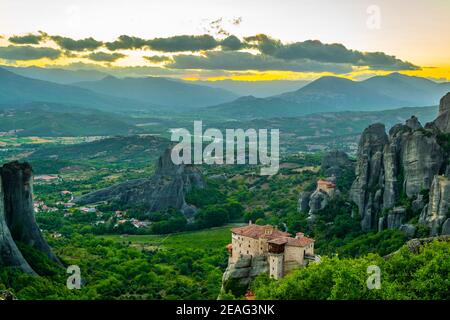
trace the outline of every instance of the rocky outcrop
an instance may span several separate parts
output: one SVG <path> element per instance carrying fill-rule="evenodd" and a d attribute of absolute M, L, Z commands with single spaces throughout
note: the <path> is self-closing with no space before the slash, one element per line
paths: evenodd
<path fill-rule="evenodd" d="M 406 209 L 403 207 L 396 207 L 389 212 L 387 216 L 387 228 L 390 229 L 399 229 L 405 219 L 406 213 Z"/>
<path fill-rule="evenodd" d="M 440 229 L 442 225 L 443 234 L 447 234 L 448 222 L 450 218 L 450 178 L 443 176 L 435 176 L 432 185 L 430 192 L 430 199 L 428 205 L 424 208 L 419 220 L 420 222 L 429 226 L 431 231 L 431 235 L 436 235 L 440 233 Z"/>
<path fill-rule="evenodd" d="M 369 126 L 362 134 L 357 153 L 356 178 L 350 191 L 350 197 L 357 206 L 361 220 L 361 226 L 364 231 L 375 229 L 382 230 L 386 228 L 398 228 L 405 222 L 405 214 L 395 210 L 401 197 L 407 197 L 412 201 L 411 209 L 413 213 L 418 214 L 423 210 L 421 221 L 431 225 L 429 221 L 433 220 L 441 227 L 445 220 L 441 211 L 431 204 L 433 197 L 430 193 L 430 205 L 426 207 L 426 203 L 420 192 L 431 189 L 436 175 L 447 175 L 450 171 L 448 148 L 445 136 L 448 132 L 450 107 L 450 93 L 441 100 L 439 115 L 437 119 L 423 127 L 416 117 L 412 117 L 403 124 L 398 124 L 391 128 L 388 137 L 383 124 L 376 124 Z M 441 218 L 437 219 L 435 215 L 438 211 Z M 388 215 L 381 216 L 382 211 Z M 433 227 L 434 232 L 439 228 Z"/>
<path fill-rule="evenodd" d="M 237 263 L 229 263 L 227 268 L 223 275 L 222 281 L 222 285 L 219 297 L 220 300 L 222 295 L 230 292 L 236 297 L 244 295 L 253 279 L 257 276 L 264 273 L 268 273 L 269 269 L 267 258 L 264 256 L 258 256 L 254 257 L 248 256 L 244 256 L 235 262 Z"/>
<path fill-rule="evenodd" d="M 320 190 L 316 190 L 315 192 L 311 194 L 310 200 L 309 203 L 309 207 L 310 209 L 308 213 L 311 218 L 314 218 L 314 215 L 321 210 L 322 210 L 328 205 L 330 198 L 330 196 L 325 192 Z"/>
<path fill-rule="evenodd" d="M 446 133 L 450 133 L 450 93 L 448 93 L 441 99 L 439 109 L 439 114 L 437 118 L 434 122 L 434 124 L 441 132 Z"/>
<path fill-rule="evenodd" d="M 385 131 L 385 126 L 382 124 L 374 124 L 365 129 L 361 137 L 358 147 L 356 169 L 356 178 L 350 190 L 350 198 L 357 204 L 361 221 L 361 227 L 365 232 L 375 227 L 376 222 L 376 217 L 375 213 L 380 210 L 382 203 L 382 190 L 384 174 L 383 158 L 385 146 L 388 144 L 388 137 Z"/>
<path fill-rule="evenodd" d="M 407 242 L 405 246 L 411 253 L 416 254 L 420 253 L 420 250 L 423 246 L 435 241 L 444 242 L 450 242 L 450 236 L 446 235 L 440 235 L 442 236 L 432 237 L 426 238 L 412 239 Z M 401 249 L 398 250 L 383 257 L 386 259 L 389 259 L 401 252 Z"/>
<path fill-rule="evenodd" d="M 321 175 L 328 177 L 326 180 L 335 184 L 344 176 L 353 176 L 354 166 L 354 162 L 350 160 L 350 159 L 346 153 L 341 151 L 330 151 L 323 157 L 321 165 Z M 338 189 L 328 193 L 317 189 L 312 192 L 306 192 L 308 191 L 301 192 L 298 201 L 298 211 L 300 212 L 309 213 L 310 217 L 319 211 L 325 208 L 331 199 L 340 194 Z"/>
<path fill-rule="evenodd" d="M 301 192 L 298 201 L 298 210 L 299 212 L 308 213 L 310 209 L 309 202 L 310 202 L 311 194 L 313 193 L 309 192 L 305 191 L 306 192 Z"/>
<path fill-rule="evenodd" d="M 345 172 L 347 170 L 354 170 L 354 163 L 350 159 L 346 153 L 342 151 L 331 151 L 326 154 L 322 160 L 321 167 L 321 171 L 325 176 L 329 177 L 334 176 L 337 178 L 341 177 Z"/>
<path fill-rule="evenodd" d="M 189 216 L 195 211 L 193 207 L 188 205 L 185 200 L 185 195 L 194 187 L 203 188 L 205 184 L 201 174 L 193 165 L 175 165 L 171 159 L 171 150 L 169 147 L 157 161 L 154 175 L 148 178 L 133 180 L 122 183 L 103 189 L 87 194 L 75 200 L 78 204 L 85 204 L 94 203 L 102 201 L 115 201 L 122 204 L 131 206 L 142 205 L 150 212 L 164 210 L 171 208 L 177 209 Z"/>
<path fill-rule="evenodd" d="M 9 291 L 0 291 L 0 300 L 17 300 L 16 296 L 11 292 Z"/>
<path fill-rule="evenodd" d="M 32 168 L 28 163 L 13 162 L 4 165 L 0 170 L 0 265 L 18 268 L 25 272 L 34 274 L 33 270 L 21 253 L 17 245 L 19 243 L 32 247 L 42 252 L 55 262 L 60 263 L 58 259 L 52 252 L 46 241 L 45 241 L 35 220 L 33 205 Z"/>
<path fill-rule="evenodd" d="M 399 230 L 405 233 L 408 238 L 413 238 L 415 236 L 417 228 L 414 225 L 410 224 L 404 224 L 399 227 Z"/>

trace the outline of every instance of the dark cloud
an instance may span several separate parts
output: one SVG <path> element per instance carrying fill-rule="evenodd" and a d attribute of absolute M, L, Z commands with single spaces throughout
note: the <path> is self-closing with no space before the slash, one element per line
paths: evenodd
<path fill-rule="evenodd" d="M 146 46 L 147 44 L 145 39 L 140 38 L 136 37 L 132 37 L 125 35 L 121 35 L 117 40 L 113 42 L 109 42 L 105 44 L 108 49 L 114 51 L 114 50 L 125 49 L 140 49 Z"/>
<path fill-rule="evenodd" d="M 61 56 L 61 51 L 52 48 L 44 47 L 20 46 L 13 46 L 11 45 L 7 47 L 0 47 L 0 58 L 8 60 L 33 60 L 42 58 L 46 58 L 54 60 Z"/>
<path fill-rule="evenodd" d="M 265 34 L 259 34 L 241 39 L 233 35 L 229 35 L 223 39 L 216 38 L 210 35 L 183 35 L 164 38 L 145 39 L 126 35 L 122 35 L 114 41 L 105 43 L 91 38 L 77 40 L 60 36 L 50 36 L 41 31 L 37 34 L 30 34 L 9 37 L 10 41 L 17 44 L 39 44 L 44 40 L 51 39 L 59 45 L 67 57 L 74 56 L 78 52 L 82 54 L 86 51 L 92 52 L 101 47 L 105 47 L 111 51 L 145 49 L 165 53 L 194 52 L 207 52 L 202 56 L 182 54 L 173 58 L 162 56 L 143 57 L 153 63 L 171 62 L 167 66 L 183 69 L 199 69 L 202 65 L 205 69 L 242 70 L 316 70 L 333 72 L 333 70 L 347 70 L 349 66 L 362 67 L 367 67 L 373 70 L 414 70 L 419 68 L 411 63 L 386 54 L 382 52 L 365 52 L 349 49 L 340 43 L 326 44 L 316 40 L 310 40 L 292 43 L 284 43 Z M 111 62 L 123 57 L 124 55 L 99 52 L 87 55 L 90 60 Z M 238 51 L 247 48 L 256 49 L 260 54 L 254 55 Z M 222 23 L 222 18 L 210 23 L 218 30 Z M 239 24 L 241 19 L 237 19 L 234 23 Z M 323 70 L 327 66 L 331 70 Z M 31 52 L 31 48 L 25 49 Z"/>
<path fill-rule="evenodd" d="M 257 70 L 262 71 L 275 70 L 305 72 L 324 72 L 326 71 L 338 73 L 346 73 L 352 70 L 351 64 L 335 64 L 318 62 L 305 59 L 293 61 L 288 61 L 272 57 L 272 56 L 261 54 L 252 54 L 244 52 L 226 51 L 211 51 L 202 56 L 194 55 L 178 55 L 174 57 L 174 62 L 165 66 L 170 68 L 183 69 L 229 70 L 237 71 L 248 70 Z"/>
<path fill-rule="evenodd" d="M 228 36 L 228 37 L 221 41 L 221 43 L 220 43 L 223 50 L 229 50 L 236 51 L 244 48 L 246 46 L 245 45 L 240 39 L 233 35 Z"/>
<path fill-rule="evenodd" d="M 126 57 L 126 55 L 118 53 L 94 52 L 96 53 L 92 53 L 86 56 L 89 59 L 94 61 L 109 62 L 113 62 L 119 59 Z"/>
<path fill-rule="evenodd" d="M 271 38 L 268 36 L 264 34 L 257 34 L 257 35 L 249 37 L 245 37 L 244 40 L 248 45 L 250 47 L 257 49 L 262 53 L 270 55 L 275 54 L 276 50 L 283 46 L 283 44 L 278 40 Z"/>
<path fill-rule="evenodd" d="M 94 50 L 102 46 L 104 44 L 100 41 L 98 41 L 90 37 L 85 39 L 75 40 L 67 37 L 57 36 L 50 36 L 50 40 L 51 39 L 57 43 L 61 48 L 66 50 L 77 51 Z"/>
<path fill-rule="evenodd" d="M 382 52 L 372 52 L 370 53 L 363 53 L 363 58 L 356 65 L 365 65 L 369 66 L 372 70 L 387 70 L 391 71 L 402 70 L 417 70 L 421 68 L 409 62 L 398 59 L 394 56 L 389 56 Z"/>
<path fill-rule="evenodd" d="M 175 52 L 208 50 L 216 48 L 221 43 L 210 35 L 202 35 L 198 36 L 190 35 L 184 35 L 165 38 L 144 39 L 136 37 L 132 37 L 125 35 L 121 35 L 118 40 L 104 44 L 109 50 L 130 49 L 140 49 L 145 48 L 161 52 Z"/>
<path fill-rule="evenodd" d="M 148 61 L 154 63 L 160 63 L 172 61 L 174 60 L 170 57 L 166 56 L 144 56 L 143 58 Z"/>
<path fill-rule="evenodd" d="M 336 43 L 334 44 L 325 44 L 317 40 L 310 40 L 288 44 L 283 44 L 278 40 L 273 39 L 264 34 L 260 34 L 255 36 L 245 38 L 245 41 L 251 46 L 258 49 L 262 53 L 281 59 L 288 61 L 302 59 L 307 59 L 320 62 L 333 63 L 346 63 L 358 66 L 367 66 L 374 69 L 403 70 L 417 69 L 418 67 L 408 62 L 403 61 L 394 57 L 381 52 L 364 52 L 347 49 L 344 45 Z"/>
<path fill-rule="evenodd" d="M 156 38 L 151 40 L 147 40 L 148 46 L 153 50 L 163 52 L 172 52 L 195 51 L 210 50 L 215 48 L 221 43 L 213 37 L 209 35 L 202 35 L 198 36 L 190 35 L 182 35 L 166 38 Z"/>
<path fill-rule="evenodd" d="M 45 36 L 42 34 L 25 34 L 27 35 L 19 36 L 13 36 L 8 38 L 9 42 L 16 44 L 38 44 L 43 40 Z"/>

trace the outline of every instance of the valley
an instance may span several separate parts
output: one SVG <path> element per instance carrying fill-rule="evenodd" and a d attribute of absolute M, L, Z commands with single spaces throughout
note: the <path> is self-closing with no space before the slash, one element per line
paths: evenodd
<path fill-rule="evenodd" d="M 0 290 L 10 290 L 20 299 L 238 299 L 243 299 L 249 289 L 259 299 L 443 299 L 449 294 L 440 284 L 448 269 L 439 263 L 450 247 L 446 238 L 446 178 L 431 180 L 437 174 L 445 175 L 448 160 L 447 103 L 435 101 L 446 85 L 396 74 L 356 83 L 336 78 L 326 78 L 306 84 L 296 91 L 264 97 L 239 97 L 225 90 L 164 79 L 101 78 L 63 85 L 35 79 L 31 80 L 4 73 L 2 79 L 9 78 L 32 90 L 41 91 L 35 100 L 28 98 L 0 100 L 0 163 L 28 162 L 33 170 L 33 208 L 37 225 L 54 253 L 64 265 L 78 265 L 82 271 L 83 287 L 73 292 L 65 287 L 65 271 L 33 247 L 18 243 L 18 247 L 29 265 L 41 278 L 9 268 L 0 269 Z M 259 176 L 260 165 L 174 165 L 170 160 L 170 130 L 174 128 L 192 129 L 193 121 L 202 119 L 204 127 L 224 130 L 229 128 L 280 129 L 280 169 L 276 175 Z M 223 274 L 230 268 L 228 246 L 231 241 L 231 229 L 249 224 L 268 225 L 291 234 L 303 233 L 314 240 L 314 252 L 321 262 L 290 272 L 276 282 L 260 272 L 251 276 L 251 284 L 243 289 L 224 284 Z M 366 264 L 380 264 L 387 270 L 386 287 L 375 294 L 357 284 L 363 283 Z M 440 154 L 433 166 L 421 158 L 411 162 L 423 165 L 418 170 L 401 157 L 412 158 L 407 142 L 416 139 L 421 146 L 422 137 L 434 146 L 427 155 Z M 419 254 L 412 253 L 408 244 L 414 238 L 425 239 L 432 235 L 440 241 L 425 244 Z M 434 268 L 437 281 L 431 283 L 435 296 L 425 287 L 427 283 L 421 272 L 428 268 Z M 424 170 L 424 185 L 410 194 L 402 192 L 402 178 L 410 189 L 423 181 L 414 172 Z M 190 102 L 184 105 L 179 93 L 173 100 L 167 96 L 174 90 L 191 93 Z M 333 185 L 337 192 L 332 196 L 323 193 L 318 185 L 325 182 Z M 406 263 L 413 269 L 411 279 L 400 270 Z M 366 183 L 365 173 L 374 179 L 382 177 L 387 181 Z M 380 198 L 380 192 L 388 193 L 392 189 L 392 202 Z M 386 126 L 374 133 L 370 129 L 375 122 Z M 407 289 L 416 282 L 421 284 L 412 293 Z M 406 99 L 411 92 L 417 105 Z M 53 90 L 64 92 L 60 100 Z M 168 84 L 167 92 L 159 88 Z M 126 93 L 118 89 L 127 85 Z M 380 160 L 380 155 L 393 161 Z"/>

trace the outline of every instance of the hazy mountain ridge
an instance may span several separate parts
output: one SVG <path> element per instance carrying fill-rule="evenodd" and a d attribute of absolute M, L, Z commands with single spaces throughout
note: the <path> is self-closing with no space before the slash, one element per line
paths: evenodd
<path fill-rule="evenodd" d="M 0 66 L 0 67 L 17 74 L 25 77 L 40 80 L 58 83 L 61 84 L 71 84 L 76 82 L 87 81 L 92 81 L 99 80 L 109 75 L 109 74 L 96 70 L 70 70 L 59 68 L 44 68 L 32 66 L 30 67 L 20 67 L 4 66 Z"/>
<path fill-rule="evenodd" d="M 83 107 L 88 107 L 102 110 L 115 111 L 140 110 L 154 110 L 158 109 L 156 106 L 146 103 L 124 98 L 113 97 L 96 93 L 87 89 L 24 77 L 4 69 L 0 67 L 0 105 L 5 105 L 24 104 L 32 102 L 43 102 L 60 103 Z"/>
<path fill-rule="evenodd" d="M 0 131 L 16 131 L 16 136 L 45 136 L 49 137 L 64 136 L 85 136 L 108 135 L 139 133 L 142 131 L 139 128 L 127 122 L 121 115 L 90 109 L 55 103 L 39 103 L 35 102 L 30 104 L 12 106 L 0 108 Z"/>
<path fill-rule="evenodd" d="M 156 77 L 134 78 L 118 78 L 111 76 L 107 76 L 101 80 L 85 82 L 74 83 L 74 86 L 91 90 L 95 92 L 123 98 L 127 98 L 143 102 L 166 106 L 168 107 L 187 108 L 199 107 L 231 101 L 238 96 L 233 93 L 222 89 L 164 78 Z"/>
<path fill-rule="evenodd" d="M 415 107 L 437 105 L 440 97 L 450 89 L 450 83 L 436 83 L 425 78 L 413 77 L 393 73 L 389 75 L 375 77 L 359 82 L 337 77 L 323 77 L 297 90 L 266 98 L 247 97 L 245 100 L 241 98 L 231 102 L 206 108 L 204 113 L 219 114 L 225 117 L 238 119 L 245 117 L 249 119 L 256 118 L 287 117 L 292 117 L 321 112 L 360 111 L 376 111 L 406 107 Z"/>

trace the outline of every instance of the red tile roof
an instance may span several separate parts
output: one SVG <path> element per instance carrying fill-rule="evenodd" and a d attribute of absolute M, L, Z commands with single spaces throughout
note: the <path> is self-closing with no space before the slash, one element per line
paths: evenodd
<path fill-rule="evenodd" d="M 256 239 L 262 238 L 267 239 L 269 243 L 278 244 L 286 244 L 291 246 L 305 247 L 314 242 L 314 240 L 310 238 L 306 237 L 292 238 L 289 233 L 283 232 L 277 229 L 270 225 L 261 226 L 259 225 L 250 225 L 242 227 L 234 228 L 231 231 L 235 234 L 253 238 Z M 271 234 L 267 234 L 266 231 L 267 229 L 272 230 Z"/>
<path fill-rule="evenodd" d="M 231 231 L 236 234 L 256 239 L 261 238 L 270 239 L 274 239 L 282 237 L 289 237 L 290 235 L 289 233 L 283 232 L 277 229 L 270 225 L 262 226 L 253 224 L 242 227 L 234 228 Z M 267 229 L 271 230 L 270 234 L 266 233 Z"/>
<path fill-rule="evenodd" d="M 305 247 L 314 242 L 314 240 L 310 238 L 304 237 L 300 238 L 284 237 L 280 237 L 282 238 L 272 239 L 274 240 L 269 240 L 268 243 L 279 244 L 277 245 L 285 244 L 289 246 Z"/>
<path fill-rule="evenodd" d="M 310 238 L 306 237 L 301 237 L 303 238 L 289 238 L 288 241 L 287 245 L 293 246 L 304 247 L 305 247 L 315 242 L 314 241 L 314 240 Z"/>

